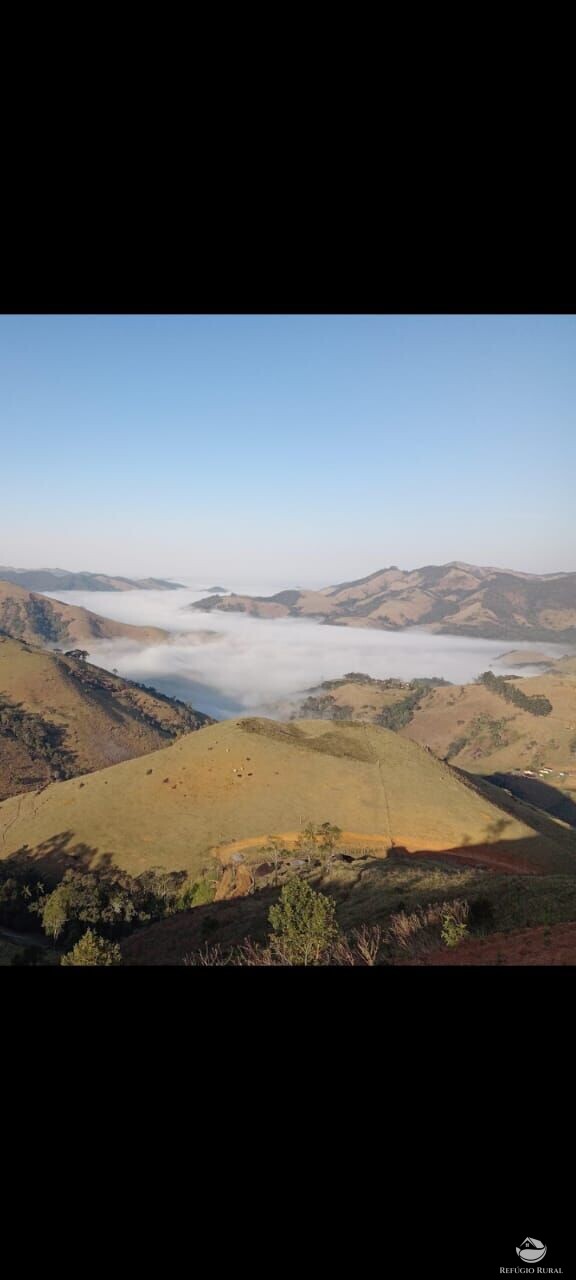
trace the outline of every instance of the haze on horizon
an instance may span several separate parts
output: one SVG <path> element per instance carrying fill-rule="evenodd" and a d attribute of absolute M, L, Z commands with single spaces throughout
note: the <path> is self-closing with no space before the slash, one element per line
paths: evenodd
<path fill-rule="evenodd" d="M 140 576 L 154 575 L 231 586 L 248 580 L 263 585 L 316 586 L 361 577 L 391 563 L 406 568 L 457 560 L 542 574 L 576 569 L 572 513 L 576 450 L 576 319 L 564 316 L 207 316 L 5 316 L 0 318 L 0 410 L 5 478 L 0 524 L 0 563 L 27 568 L 43 566 Z"/>

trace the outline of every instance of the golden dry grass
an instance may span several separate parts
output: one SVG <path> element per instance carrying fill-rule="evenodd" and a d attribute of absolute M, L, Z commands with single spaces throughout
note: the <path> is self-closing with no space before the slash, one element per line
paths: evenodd
<path fill-rule="evenodd" d="M 213 851 L 248 838 L 266 843 L 269 834 L 298 831 L 305 823 L 330 821 L 364 839 L 414 852 L 451 850 L 479 863 L 486 854 L 510 863 L 514 849 L 522 863 L 530 853 L 533 868 L 563 869 L 574 861 L 572 850 L 553 838 L 555 827 L 550 821 L 545 834 L 501 809 L 462 781 L 456 773 L 414 744 L 388 731 L 370 726 L 304 721 L 285 726 L 264 719 L 231 721 L 199 730 L 161 751 L 32 793 L 7 800 L 0 805 L 0 857 L 23 854 L 38 861 L 46 874 L 60 875 L 67 865 L 100 866 L 115 864 L 135 874 L 151 866 L 188 870 L 195 877 L 209 864 Z"/>
<path fill-rule="evenodd" d="M 12 636 L 29 643 L 42 645 L 46 643 L 46 636 L 38 620 L 38 602 L 45 617 L 49 617 L 57 627 L 62 628 L 62 640 L 56 641 L 66 649 L 94 639 L 112 639 L 121 638 L 144 644 L 159 643 L 168 639 L 168 634 L 164 630 L 153 627 L 143 627 L 117 622 L 78 606 L 60 602 L 10 583 L 0 580 L 0 629 Z"/>
<path fill-rule="evenodd" d="M 184 731 L 187 718 L 178 706 L 153 695 L 110 673 L 0 635 L 0 698 L 59 727 L 63 732 L 62 745 L 69 757 L 70 767 L 79 774 L 106 766 L 163 747 L 170 739 L 165 735 L 172 731 Z M 49 761 L 38 757 L 24 742 L 16 740 L 0 728 L 0 799 L 50 782 L 52 775 Z"/>

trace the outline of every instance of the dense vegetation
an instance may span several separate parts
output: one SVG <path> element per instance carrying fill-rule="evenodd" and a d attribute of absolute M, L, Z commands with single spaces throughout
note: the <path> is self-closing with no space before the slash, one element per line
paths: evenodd
<path fill-rule="evenodd" d="M 396 691 L 405 691 L 404 697 L 392 704 L 381 709 L 374 717 L 374 723 L 390 730 L 397 731 L 409 723 L 422 698 L 435 687 L 447 685 L 451 683 L 441 678 L 419 678 L 408 681 L 402 681 L 395 678 L 377 679 L 360 672 L 349 672 L 342 678 L 324 681 L 319 688 L 327 692 L 310 694 L 293 717 L 294 719 L 312 717 L 342 721 L 350 721 L 354 719 L 354 709 L 348 705 L 339 705 L 334 702 L 330 692 L 351 683 L 366 685 L 383 692 Z"/>
<path fill-rule="evenodd" d="M 537 716 L 545 716 L 552 712 L 552 705 L 548 698 L 542 695 L 529 696 L 512 684 L 504 677 L 494 675 L 491 671 L 487 671 L 478 677 L 478 681 L 493 692 L 497 694 L 507 701 L 513 703 L 521 709 Z"/>
<path fill-rule="evenodd" d="M 147 871 L 136 877 L 119 870 L 102 872 L 67 870 L 57 887 L 51 887 L 37 871 L 16 863 L 0 865 L 0 926 L 21 931 L 32 931 L 40 925 L 45 935 L 59 946 L 70 947 L 79 942 L 87 926 L 97 926 L 101 935 L 112 941 L 126 936 L 136 928 L 180 911 L 212 901 L 216 881 L 207 875 L 194 882 L 189 881 L 186 872 L 165 872 L 159 869 Z"/>
<path fill-rule="evenodd" d="M 403 728 L 412 720 L 415 710 L 419 709 L 421 702 L 433 688 L 439 685 L 444 685 L 450 683 L 438 678 L 419 678 L 411 681 L 405 686 L 409 691 L 403 699 L 381 710 L 375 718 L 375 723 L 392 731 L 398 731 Z"/>
<path fill-rule="evenodd" d="M 54 723 L 38 714 L 23 709 L 21 704 L 15 704 L 0 692 L 0 736 L 19 743 L 24 746 L 33 760 L 42 762 L 48 765 L 54 780 L 63 780 L 73 776 L 72 755 L 64 746 L 65 728 Z"/>

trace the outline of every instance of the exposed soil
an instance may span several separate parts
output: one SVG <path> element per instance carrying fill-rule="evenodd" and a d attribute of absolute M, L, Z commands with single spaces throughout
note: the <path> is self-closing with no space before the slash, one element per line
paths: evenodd
<path fill-rule="evenodd" d="M 409 966 L 434 965 L 470 965 L 541 966 L 576 965 L 576 921 L 549 926 L 538 926 L 508 933 L 496 933 L 486 937 L 467 940 L 453 949 L 444 947 L 421 958 L 409 961 Z"/>
<path fill-rule="evenodd" d="M 537 875 L 545 873 L 545 868 L 536 868 L 519 854 L 515 855 L 508 845 L 507 857 L 502 857 L 500 846 L 492 847 L 488 844 L 472 846 L 469 852 L 459 849 L 453 851 L 445 848 L 441 842 L 428 842 L 430 847 L 425 850 L 416 847 L 416 842 L 408 836 L 405 841 L 399 836 L 391 850 L 389 838 L 379 833 L 371 834 L 343 831 L 338 848 L 345 850 L 357 849 L 359 853 L 370 848 L 375 856 L 387 856 L 389 852 L 396 856 L 416 854 L 420 857 L 442 855 L 452 862 L 464 865 L 480 867 L 500 873 Z M 237 840 L 212 850 L 212 855 L 226 867 L 230 865 L 232 855 L 241 852 L 262 851 L 268 843 L 268 837 L 264 835 Z M 301 832 L 290 831 L 278 833 L 278 839 L 288 847 L 294 846 Z M 220 883 L 219 897 L 230 896 L 223 890 L 224 880 Z M 227 879 L 226 889 L 230 886 Z M 237 890 L 234 896 L 240 896 Z"/>

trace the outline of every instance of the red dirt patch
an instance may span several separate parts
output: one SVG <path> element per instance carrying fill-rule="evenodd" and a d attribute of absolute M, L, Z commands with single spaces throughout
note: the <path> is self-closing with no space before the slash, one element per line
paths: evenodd
<path fill-rule="evenodd" d="M 508 933 L 496 933 L 486 937 L 467 940 L 453 949 L 441 948 L 419 959 L 407 962 L 410 966 L 433 965 L 487 965 L 524 966 L 537 965 L 541 966 L 576 965 L 576 921 L 549 926 L 538 926 Z"/>

